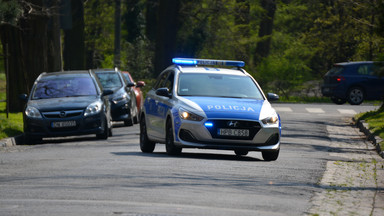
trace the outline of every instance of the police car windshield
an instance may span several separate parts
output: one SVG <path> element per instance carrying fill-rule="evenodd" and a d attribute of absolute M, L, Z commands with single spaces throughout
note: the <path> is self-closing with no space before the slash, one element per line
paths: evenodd
<path fill-rule="evenodd" d="M 250 98 L 254 99 L 263 100 L 263 96 L 258 88 L 251 78 L 247 76 L 242 76 L 222 74 L 188 73 L 182 73 L 179 77 L 177 93 L 180 96 L 194 96 L 217 97 L 242 98 Z"/>

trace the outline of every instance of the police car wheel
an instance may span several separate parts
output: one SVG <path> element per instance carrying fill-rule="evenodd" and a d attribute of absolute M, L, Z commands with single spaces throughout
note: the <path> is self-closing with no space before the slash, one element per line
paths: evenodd
<path fill-rule="evenodd" d="M 277 159 L 279 155 L 279 150 L 275 151 L 270 151 L 262 152 L 262 156 L 265 161 L 273 161 L 277 160 Z"/>
<path fill-rule="evenodd" d="M 183 149 L 174 145 L 174 140 L 172 124 L 171 125 L 170 120 L 167 121 L 166 134 L 166 150 L 167 154 L 172 155 L 177 155 L 181 154 L 182 150 Z"/>
<path fill-rule="evenodd" d="M 248 154 L 248 151 L 244 150 L 236 150 L 234 151 L 237 156 L 244 156 Z"/>
<path fill-rule="evenodd" d="M 144 115 L 142 119 L 141 117 L 140 126 L 140 147 L 142 152 L 147 153 L 151 153 L 154 151 L 156 143 L 149 140 L 148 135 L 147 137 L 147 132 L 145 120 Z"/>

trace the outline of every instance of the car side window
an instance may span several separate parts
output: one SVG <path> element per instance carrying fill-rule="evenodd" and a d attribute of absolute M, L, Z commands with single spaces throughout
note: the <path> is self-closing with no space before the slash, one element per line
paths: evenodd
<path fill-rule="evenodd" d="M 168 75 L 168 72 L 164 72 L 166 73 L 161 74 L 157 80 L 156 84 L 154 85 L 154 89 L 157 89 L 163 87 L 163 84 Z"/>
<path fill-rule="evenodd" d="M 366 65 L 361 65 L 359 66 L 357 71 L 359 75 L 363 75 L 367 76 L 369 75 L 373 75 L 372 66 L 370 65 L 364 64 Z"/>
<path fill-rule="evenodd" d="M 174 73 L 172 72 L 170 72 L 169 75 L 166 80 L 163 87 L 164 87 L 168 88 L 170 93 L 172 92 L 173 88 L 174 77 Z"/>

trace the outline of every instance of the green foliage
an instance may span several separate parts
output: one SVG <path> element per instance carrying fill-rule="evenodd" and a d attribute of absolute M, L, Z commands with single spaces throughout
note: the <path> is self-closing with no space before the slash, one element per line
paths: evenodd
<path fill-rule="evenodd" d="M 357 119 L 361 120 L 365 120 L 365 122 L 367 122 L 369 126 L 369 128 L 373 133 L 375 136 L 379 136 L 380 137 L 384 140 L 384 107 L 381 107 L 381 108 L 377 110 L 359 114 L 355 116 Z M 381 149 L 384 150 L 383 147 L 384 147 L 384 143 L 381 143 Z"/>
<path fill-rule="evenodd" d="M 6 117 L 5 106 L 6 106 L 5 102 L 0 102 L 0 139 L 4 138 L 18 135 L 23 133 L 23 118 L 22 113 L 9 113 L 9 118 Z"/>
<path fill-rule="evenodd" d="M 1 0 L 0 3 L 0 24 L 2 24 L 6 23 L 12 25 L 16 25 L 18 21 L 18 20 L 22 14 L 22 10 L 21 5 L 17 2 L 19 1 L 5 1 Z"/>

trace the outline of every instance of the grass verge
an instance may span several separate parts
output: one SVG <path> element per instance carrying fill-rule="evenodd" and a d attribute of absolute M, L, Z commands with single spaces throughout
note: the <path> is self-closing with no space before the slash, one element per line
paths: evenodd
<path fill-rule="evenodd" d="M 367 123 L 369 128 L 375 136 L 379 136 L 383 141 L 384 139 L 384 107 L 382 106 L 381 108 L 377 110 L 358 114 L 354 117 L 359 120 L 363 120 Z M 378 144 L 380 144 L 381 150 L 384 150 L 384 141 Z"/>
<path fill-rule="evenodd" d="M 0 139 L 7 138 L 5 137 L 10 137 L 22 134 L 23 132 L 23 117 L 21 112 L 19 113 L 9 113 L 8 119 L 7 116 L 5 106 L 6 106 L 5 102 L 0 102 Z"/>

